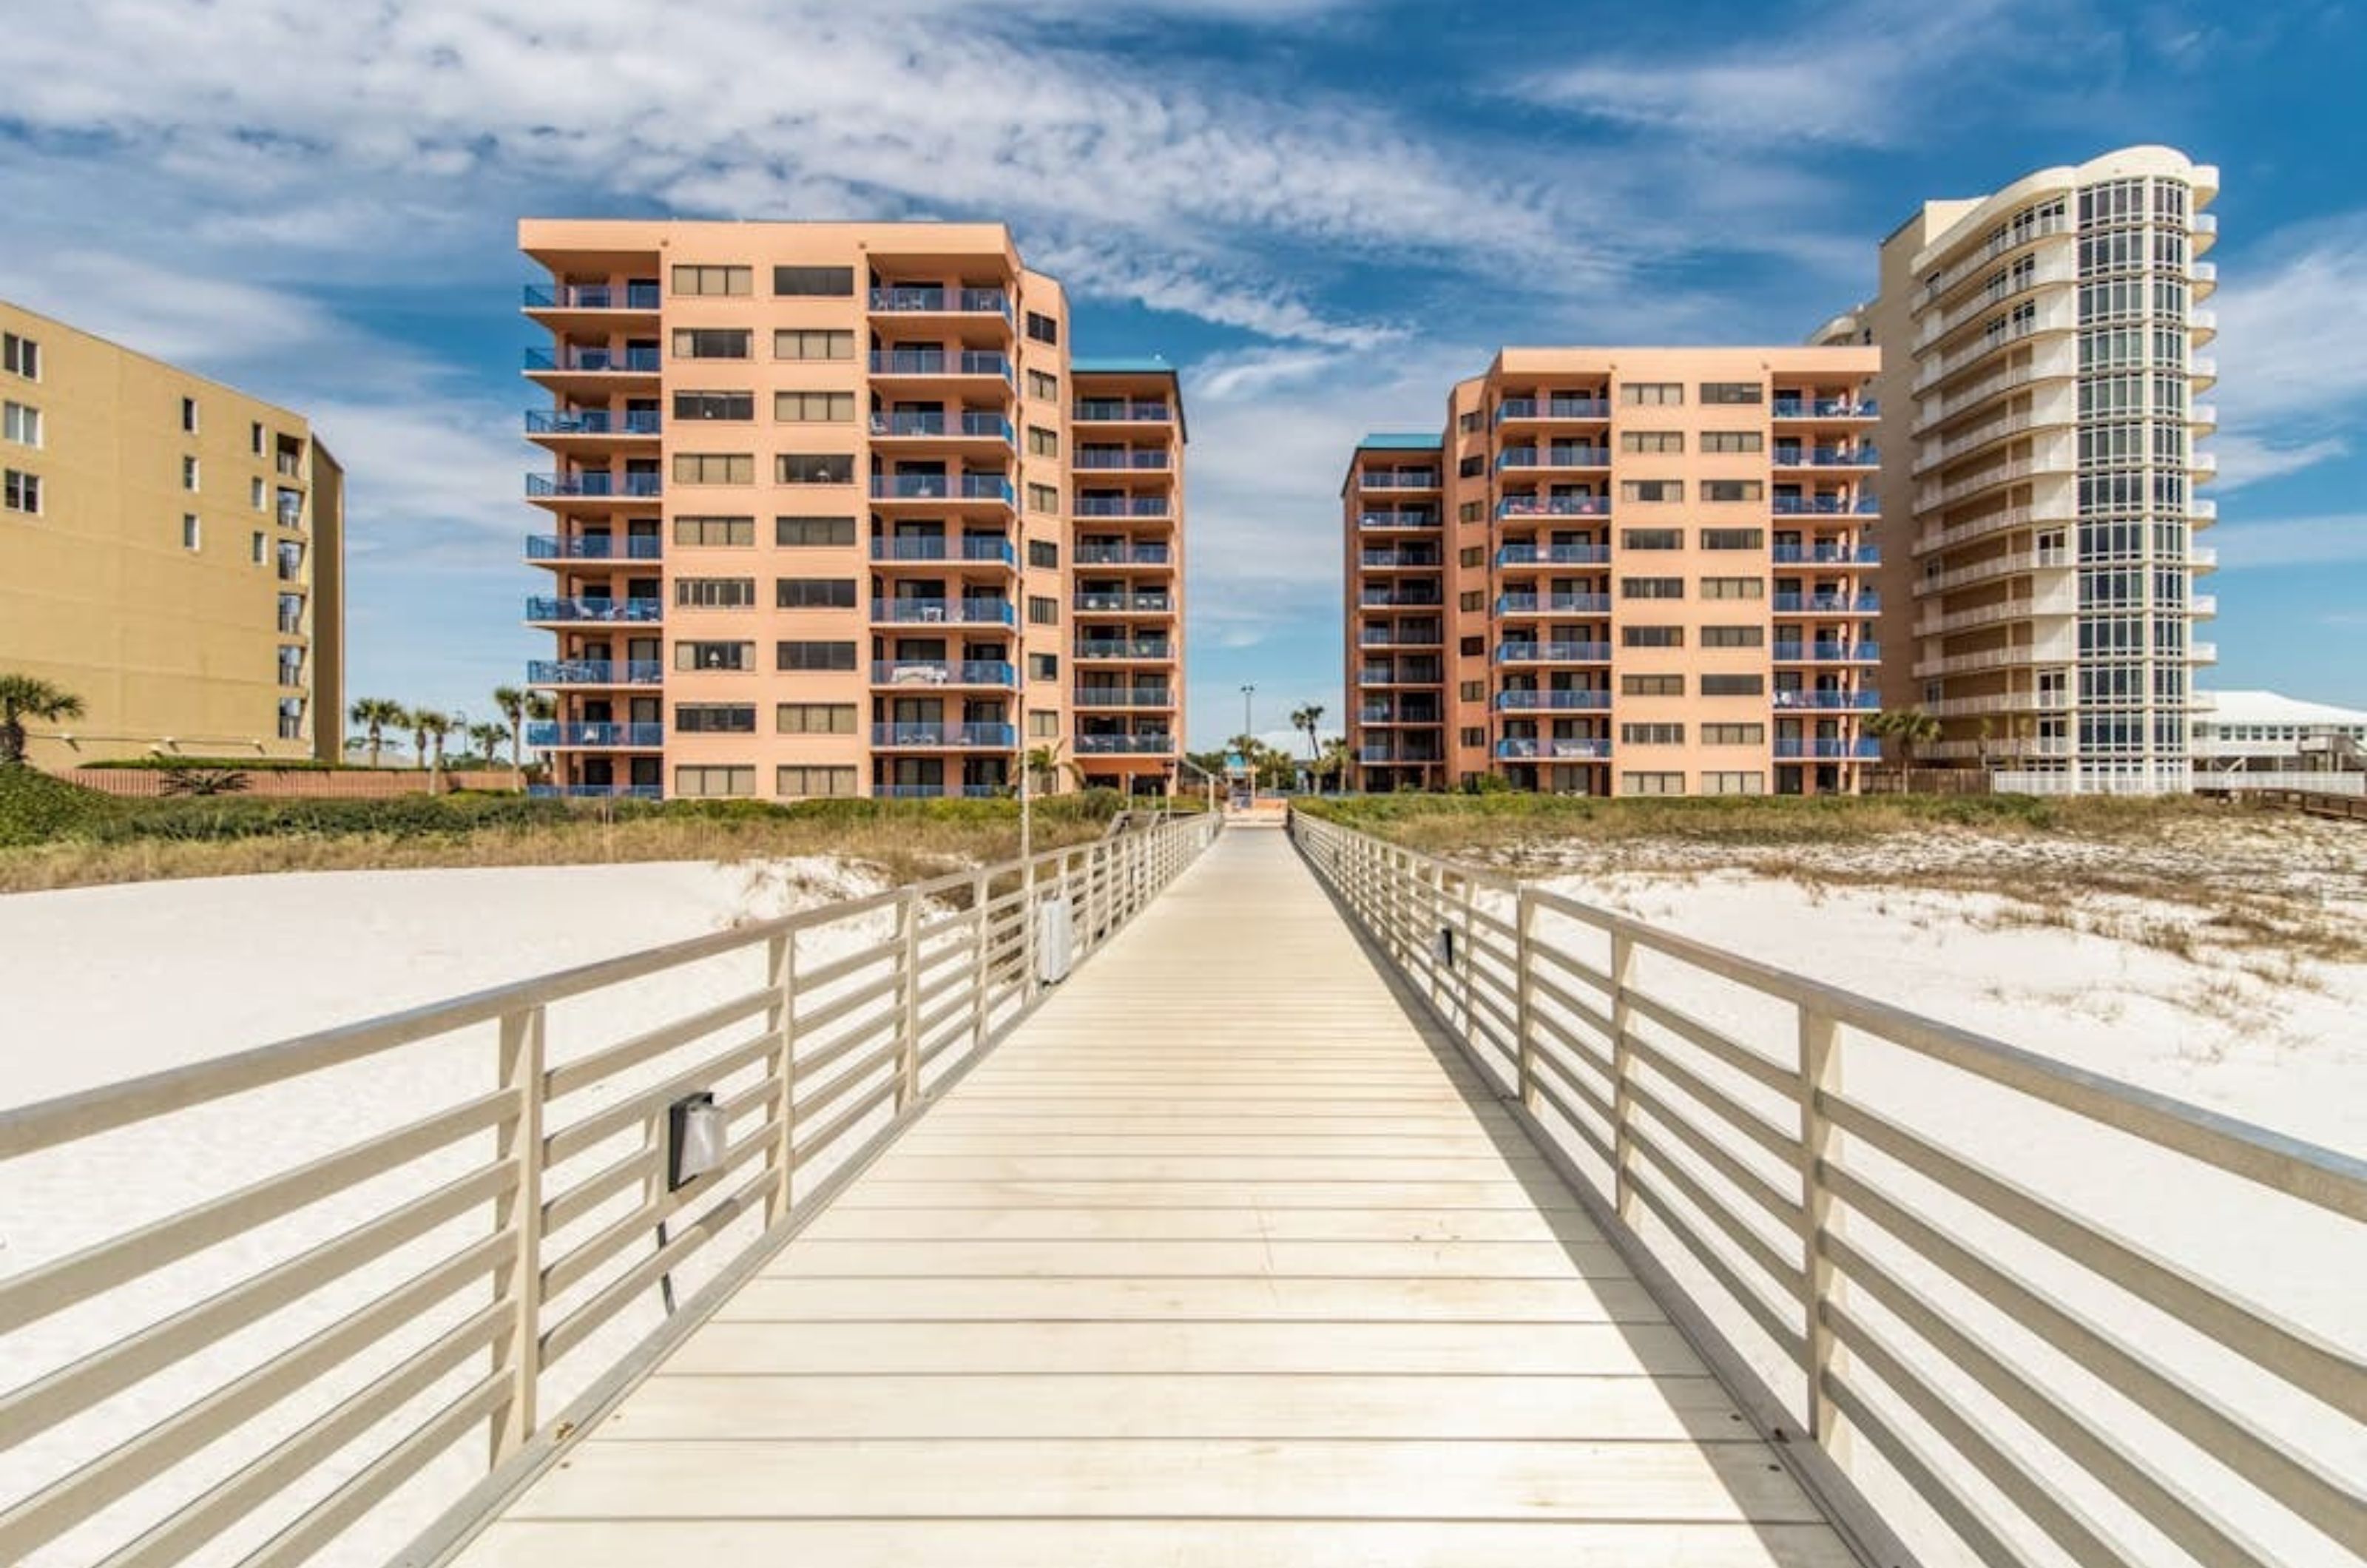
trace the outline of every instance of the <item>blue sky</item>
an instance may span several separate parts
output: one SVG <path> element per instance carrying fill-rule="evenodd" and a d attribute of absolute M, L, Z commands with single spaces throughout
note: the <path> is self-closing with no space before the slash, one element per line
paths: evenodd
<path fill-rule="evenodd" d="M 1437 424 L 1446 383 L 1478 369 L 1500 343 L 1791 342 L 1871 288 L 1875 242 L 1925 197 L 1971 194 L 2128 142 L 2166 141 L 2221 168 L 2220 415 L 2220 667 L 2206 682 L 2367 705 L 2367 17 L 2347 4 L 2107 4 L 2055 0 L 1803 6 L 1273 0 L 712 1 L 663 11 L 642 0 L 92 0 L 17 9 L 0 125 L 0 294 L 310 412 L 351 471 L 351 691 L 481 711 L 542 644 L 515 619 L 537 576 L 522 565 L 525 386 L 513 223 L 519 214 L 1002 219 L 1070 289 L 1082 353 L 1161 353 L 1183 368 L 1191 414 L 1193 740 L 1238 729 L 1240 683 L 1254 682 L 1260 730 L 1308 700 L 1340 718 L 1338 481 L 1357 433 Z"/>

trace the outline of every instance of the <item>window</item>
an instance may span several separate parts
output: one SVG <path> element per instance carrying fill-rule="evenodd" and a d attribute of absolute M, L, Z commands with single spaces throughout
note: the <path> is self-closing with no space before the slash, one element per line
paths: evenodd
<path fill-rule="evenodd" d="M 1027 618 L 1030 625 L 1051 626 L 1059 624 L 1059 602 L 1057 597 L 1032 595 L 1027 598 Z"/>
<path fill-rule="evenodd" d="M 1459 700 L 1466 702 L 1478 702 L 1484 701 L 1486 696 L 1486 682 L 1482 681 L 1464 681 L 1459 683 Z"/>
<path fill-rule="evenodd" d="M 1676 626 L 1629 626 L 1622 628 L 1622 645 L 1631 648 L 1680 648 L 1685 645 L 1683 627 Z"/>
<path fill-rule="evenodd" d="M 1634 795 L 1680 795 L 1683 794 L 1683 773 L 1678 773 L 1624 772 L 1621 775 L 1620 794 Z"/>
<path fill-rule="evenodd" d="M 753 289 L 753 268 L 742 265 L 677 265 L 672 268 L 673 292 L 678 296 L 749 296 Z"/>
<path fill-rule="evenodd" d="M 753 733 L 755 728 L 755 706 L 752 704 L 681 704 L 675 707 L 674 727 L 678 733 Z"/>
<path fill-rule="evenodd" d="M 1028 732 L 1031 739 L 1055 739 L 1060 734 L 1060 715 L 1056 711 L 1031 711 L 1028 715 Z"/>
<path fill-rule="evenodd" d="M 1457 467 L 1458 477 L 1467 478 L 1479 477 L 1486 472 L 1486 457 L 1482 455 L 1474 455 L 1459 459 Z"/>
<path fill-rule="evenodd" d="M 299 740 L 306 739 L 304 718 L 305 703 L 301 697 L 282 699 L 278 704 L 277 716 L 277 738 L 284 740 Z"/>
<path fill-rule="evenodd" d="M 1485 657 L 1486 651 L 1485 637 L 1472 636 L 1460 638 L 1458 642 L 1458 649 L 1461 656 L 1468 658 Z"/>
<path fill-rule="evenodd" d="M 1752 528 L 1702 529 L 1699 537 L 1699 548 L 1714 551 L 1757 550 L 1765 548 L 1763 530 Z"/>
<path fill-rule="evenodd" d="M 258 566 L 266 563 L 267 557 L 266 536 L 258 530 L 251 534 L 250 551 L 250 563 Z"/>
<path fill-rule="evenodd" d="M 1705 600 L 1763 600 L 1767 587 L 1764 580 L 1757 578 L 1716 577 L 1701 579 L 1701 597 Z"/>
<path fill-rule="evenodd" d="M 858 795 L 856 770 L 851 766 L 782 765 L 776 768 L 776 795 L 785 798 L 841 797 Z"/>
<path fill-rule="evenodd" d="M 1684 434 L 1681 432 L 1630 431 L 1622 433 L 1621 443 L 1623 452 L 1647 454 L 1682 454 L 1684 449 Z"/>
<path fill-rule="evenodd" d="M 802 734 L 855 734 L 856 730 L 856 706 L 851 704 L 813 704 L 784 703 L 776 705 L 776 729 L 781 733 Z"/>
<path fill-rule="evenodd" d="M 674 669 L 686 671 L 748 671 L 755 669 L 755 645 L 752 642 L 711 641 L 679 641 L 674 646 Z"/>
<path fill-rule="evenodd" d="M 1705 405 L 1728 405 L 1757 404 L 1764 400 L 1761 385 L 1756 382 L 1704 382 L 1699 389 L 1700 401 Z"/>
<path fill-rule="evenodd" d="M 1621 402 L 1630 406 L 1660 406 L 1682 405 L 1684 400 L 1682 385 L 1679 383 L 1640 383 L 1627 382 L 1620 385 Z"/>
<path fill-rule="evenodd" d="M 751 357 L 751 333 L 744 329 L 676 329 L 673 334 L 674 355 L 678 358 L 745 360 Z"/>
<path fill-rule="evenodd" d="M 783 671 L 851 671 L 856 668 L 856 645 L 851 641 L 782 641 L 776 646 L 776 668 Z"/>
<path fill-rule="evenodd" d="M 1027 449 L 1031 455 L 1049 457 L 1058 456 L 1059 451 L 1058 431 L 1031 425 L 1026 430 Z"/>
<path fill-rule="evenodd" d="M 0 405 L 0 436 L 10 442 L 30 447 L 39 447 L 41 444 L 41 417 L 40 409 L 11 401 Z"/>
<path fill-rule="evenodd" d="M 1682 578 L 1653 577 L 1649 578 L 1625 578 L 1621 580 L 1621 594 L 1623 598 L 1638 599 L 1673 600 L 1684 598 L 1684 583 Z"/>
<path fill-rule="evenodd" d="M 1681 674 L 1624 674 L 1621 678 L 1622 695 L 1648 696 L 1682 696 L 1685 689 L 1685 677 Z"/>
<path fill-rule="evenodd" d="M 676 483 L 692 485 L 708 484 L 748 485 L 753 482 L 753 461 L 752 454 L 682 454 L 674 457 L 673 478 Z"/>
<path fill-rule="evenodd" d="M 1059 494 L 1058 487 L 1030 482 L 1025 488 L 1027 512 L 1037 513 L 1057 514 L 1059 510 Z"/>
<path fill-rule="evenodd" d="M 259 422 L 253 422 L 250 430 L 250 449 L 255 456 L 262 456 L 266 453 L 266 426 Z"/>
<path fill-rule="evenodd" d="M 1059 565 L 1059 547 L 1056 541 L 1030 540 L 1027 544 L 1027 561 L 1030 568 L 1057 569 Z"/>
<path fill-rule="evenodd" d="M 304 547 L 300 543 L 283 541 L 277 547 L 276 570 L 278 580 L 282 581 L 297 581 L 301 580 L 304 568 Z"/>
<path fill-rule="evenodd" d="M 1753 479 L 1712 479 L 1704 481 L 1701 500 L 1706 502 L 1752 502 L 1761 500 L 1764 492 L 1762 481 Z"/>
<path fill-rule="evenodd" d="M 180 428 L 184 433 L 196 434 L 199 432 L 199 411 L 198 402 L 194 398 L 183 397 L 180 400 Z"/>
<path fill-rule="evenodd" d="M 1707 649 L 1752 649 L 1763 647 L 1765 642 L 1765 628 L 1758 626 L 1711 626 L 1701 628 L 1701 647 Z"/>
<path fill-rule="evenodd" d="M 855 417 L 855 398 L 852 392 L 785 391 L 775 393 L 774 418 L 780 423 L 851 423 Z"/>
<path fill-rule="evenodd" d="M 1026 657 L 1029 680 L 1039 682 L 1054 682 L 1059 678 L 1059 659 L 1057 654 L 1042 653 L 1029 653 Z"/>
<path fill-rule="evenodd" d="M 1467 547 L 1458 550 L 1458 562 L 1461 567 L 1467 569 L 1477 569 L 1484 566 L 1486 558 L 1485 547 Z"/>
<path fill-rule="evenodd" d="M 42 512 L 41 480 L 39 476 L 11 468 L 0 471 L 0 509 L 37 515 Z"/>
<path fill-rule="evenodd" d="M 1483 413 L 1479 411 L 1467 411 L 1457 416 L 1457 430 L 1459 434 L 1473 434 L 1482 428 Z"/>
<path fill-rule="evenodd" d="M 277 595 L 277 626 L 282 634 L 300 635 L 304 631 L 306 599 L 301 593 L 283 592 Z"/>
<path fill-rule="evenodd" d="M 1623 548 L 1637 550 L 1674 550 L 1682 548 L 1682 532 L 1679 529 L 1625 529 L 1621 534 L 1621 545 Z"/>
<path fill-rule="evenodd" d="M 685 608 L 752 608 L 755 603 L 754 580 L 733 578 L 681 578 L 674 581 L 674 604 Z"/>
<path fill-rule="evenodd" d="M 1637 480 L 1631 479 L 1622 481 L 1622 498 L 1629 502 L 1668 502 L 1683 501 L 1684 481 L 1672 479 Z"/>
<path fill-rule="evenodd" d="M 1459 742 L 1462 746 L 1475 748 L 1487 745 L 1487 732 L 1484 728 L 1466 727 L 1459 730 Z"/>
<path fill-rule="evenodd" d="M 1050 345 L 1057 345 L 1059 338 L 1058 321 L 1053 318 L 1032 310 L 1025 313 L 1025 329 L 1029 339 Z"/>
<path fill-rule="evenodd" d="M 253 509 L 258 512 L 267 511 L 269 506 L 265 481 L 259 478 L 253 478 L 250 481 L 250 502 Z"/>
<path fill-rule="evenodd" d="M 754 768 L 747 765 L 682 765 L 675 769 L 674 795 L 686 798 L 747 796 L 754 793 Z"/>
<path fill-rule="evenodd" d="M 1763 450 L 1763 437 L 1761 432 L 1704 432 L 1701 438 L 1701 450 L 1706 454 L 1730 454 L 1757 453 Z"/>
<path fill-rule="evenodd" d="M 848 484 L 854 482 L 854 457 L 846 454 L 782 454 L 776 459 L 776 480 L 783 484 Z"/>
<path fill-rule="evenodd" d="M 854 517 L 817 516 L 781 516 L 776 518 L 776 544 L 780 547 L 851 547 L 856 543 L 856 521 Z"/>
<path fill-rule="evenodd" d="M 299 646 L 280 646 L 277 649 L 277 684 L 284 688 L 300 687 L 305 683 L 304 664 L 305 649 Z"/>
<path fill-rule="evenodd" d="M 850 266 L 776 266 L 773 271 L 773 291 L 776 296 L 847 298 L 855 294 L 854 269 Z"/>
<path fill-rule="evenodd" d="M 184 490 L 194 492 L 200 489 L 201 481 L 199 458 L 186 455 L 181 458 L 181 482 Z"/>
<path fill-rule="evenodd" d="M 1059 378 L 1053 374 L 1032 369 L 1026 372 L 1027 397 L 1034 400 L 1058 402 L 1059 395 Z"/>
<path fill-rule="evenodd" d="M 1485 593 L 1479 591 L 1467 591 L 1459 594 L 1458 603 L 1460 611 L 1467 614 L 1476 614 L 1481 612 L 1485 605 Z"/>
<path fill-rule="evenodd" d="M 775 331 L 773 354 L 776 359 L 845 361 L 854 358 L 854 333 L 848 330 L 786 329 Z"/>
<path fill-rule="evenodd" d="M 183 514 L 181 525 L 181 542 L 183 549 L 196 551 L 201 548 L 201 525 L 199 517 L 196 514 Z"/>
<path fill-rule="evenodd" d="M 1620 725 L 1620 740 L 1623 745 L 1682 745 L 1685 738 L 1685 726 L 1680 722 L 1629 722 Z"/>
<path fill-rule="evenodd" d="M 13 333 L 0 333 L 0 369 L 31 381 L 39 381 L 40 378 L 40 348 L 37 341 Z"/>
<path fill-rule="evenodd" d="M 674 540 L 678 545 L 703 547 L 753 547 L 753 518 L 724 516 L 678 516 L 674 519 Z"/>
<path fill-rule="evenodd" d="M 1702 788 L 1704 795 L 1761 795 L 1765 793 L 1764 773 L 1760 772 L 1706 772 L 1702 774 Z"/>
<path fill-rule="evenodd" d="M 1702 675 L 1700 694 L 1705 697 L 1736 696 L 1759 696 L 1764 694 L 1764 678 L 1759 674 L 1714 673 Z"/>
<path fill-rule="evenodd" d="M 753 394 L 750 392 L 720 392 L 680 391 L 674 394 L 673 417 L 678 421 L 694 422 L 751 422 L 753 417 Z"/>
<path fill-rule="evenodd" d="M 787 578 L 776 580 L 776 608 L 784 609 L 829 608 L 850 609 L 855 606 L 857 583 L 852 579 Z"/>
<path fill-rule="evenodd" d="M 1485 521 L 1485 502 L 1477 501 L 1467 501 L 1458 504 L 1458 521 L 1465 524 L 1476 524 Z"/>
<path fill-rule="evenodd" d="M 1757 746 L 1765 744 L 1765 726 L 1761 723 L 1708 723 L 1701 727 L 1701 741 L 1704 746 Z"/>

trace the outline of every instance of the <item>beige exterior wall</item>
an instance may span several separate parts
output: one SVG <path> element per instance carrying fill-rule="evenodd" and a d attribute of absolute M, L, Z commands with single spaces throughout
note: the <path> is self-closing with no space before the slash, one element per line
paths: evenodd
<path fill-rule="evenodd" d="M 81 697 L 85 716 L 62 725 L 33 725 L 32 761 L 50 768 L 148 753 L 332 759 L 340 752 L 343 701 L 343 474 L 301 416 L 1 300 L 0 333 L 39 345 L 39 378 L 0 370 L 0 402 L 39 412 L 40 445 L 0 438 L 0 468 L 39 480 L 40 511 L 0 507 L 0 670 L 33 674 Z M 184 400 L 195 404 L 196 431 L 184 429 Z M 297 660 L 283 683 L 282 649 Z"/>
<path fill-rule="evenodd" d="M 1165 516 L 1137 518 L 1129 504 L 1104 528 L 1164 546 L 1181 536 L 1181 413 L 1166 375 L 1162 421 L 1082 421 L 1086 389 L 1071 372 L 1068 307 L 1058 281 L 1025 268 L 1001 226 L 527 220 L 520 244 L 553 278 L 528 294 L 527 315 L 552 333 L 552 347 L 529 353 L 527 374 L 552 400 L 527 425 L 551 459 L 536 498 L 549 517 L 529 557 L 553 575 L 527 618 L 554 631 L 556 656 L 528 672 L 560 702 L 551 739 L 561 788 L 763 796 L 995 794 L 1015 780 L 1022 749 L 1051 745 L 1097 780 L 1166 785 L 1173 750 L 1080 755 L 1071 694 L 1078 678 L 1074 456 L 1084 427 L 1177 452 L 1167 480 L 1121 476 L 1114 486 L 1172 499 Z M 746 357 L 709 357 L 697 333 L 746 333 Z M 1180 620 L 1150 673 L 1179 689 Z M 714 393 L 713 418 L 688 418 L 693 395 Z M 701 729 L 713 719 L 753 728 Z"/>
<path fill-rule="evenodd" d="M 1852 791 L 1860 782 L 1879 602 L 1869 581 L 1879 556 L 1866 399 L 1879 360 L 1869 347 L 1505 349 L 1487 373 L 1453 389 L 1440 445 L 1429 455 L 1377 439 L 1356 452 L 1346 490 L 1351 677 L 1358 691 L 1352 733 L 1365 788 L 1442 787 L 1489 772 L 1523 788 L 1591 794 Z M 1437 528 L 1406 531 L 1385 523 L 1406 470 L 1440 468 Z M 1376 597 L 1429 592 L 1430 573 L 1409 570 L 1399 551 L 1436 563 L 1437 635 L 1407 653 L 1394 638 L 1422 611 L 1372 603 Z M 1432 682 L 1401 680 L 1409 661 Z"/>

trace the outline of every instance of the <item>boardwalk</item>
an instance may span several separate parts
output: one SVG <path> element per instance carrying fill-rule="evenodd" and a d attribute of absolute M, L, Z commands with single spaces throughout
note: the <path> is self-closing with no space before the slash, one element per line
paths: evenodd
<path fill-rule="evenodd" d="M 1280 832 L 1235 830 L 930 1113 L 458 1560 L 470 1568 L 640 1568 L 652 1563 L 1385 1567 L 1401 1564 L 1836 1568 L 1853 1560 L 1477 1080 L 1397 1000 Z"/>

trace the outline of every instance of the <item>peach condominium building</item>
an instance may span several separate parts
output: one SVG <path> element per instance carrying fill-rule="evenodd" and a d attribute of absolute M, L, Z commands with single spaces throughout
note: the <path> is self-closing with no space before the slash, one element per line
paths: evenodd
<path fill-rule="evenodd" d="M 1878 523 L 1872 348 L 1505 348 L 1485 373 L 1453 389 L 1443 434 L 1373 434 L 1355 449 L 1343 489 L 1351 743 L 1363 789 L 1448 787 L 1492 774 L 1521 789 L 1598 795 L 1851 792 L 1877 750 L 1860 724 L 1876 707 Z"/>
<path fill-rule="evenodd" d="M 2139 147 L 2033 174 L 1988 197 L 1930 202 L 1882 243 L 1880 295 L 1825 329 L 1818 341 L 1869 340 L 1881 350 L 1882 502 L 1901 535 L 1880 570 L 1892 620 L 1881 682 L 1887 706 L 1919 706 L 1941 719 L 1943 733 L 1919 754 L 1941 764 L 2010 771 L 2019 788 L 2180 790 L 2189 784 L 2193 716 L 2206 705 L 2191 678 L 2216 652 L 2195 634 L 2216 607 L 2196 586 L 2216 562 L 2193 538 L 2216 513 L 2195 491 L 2215 469 L 2199 444 L 2216 421 L 2200 396 L 2214 383 L 2212 294 L 2216 171 L 2164 147 Z"/>
<path fill-rule="evenodd" d="M 1183 410 L 1175 374 L 1160 360 L 1074 359 L 1061 285 L 1025 265 L 1001 225 L 527 220 L 519 243 L 550 279 L 527 288 L 525 310 L 553 340 L 527 353 L 526 373 L 551 400 L 527 416 L 527 433 L 550 457 L 527 488 L 549 518 L 527 552 L 552 579 L 526 612 L 557 644 L 528 677 L 556 697 L 559 715 L 529 736 L 554 757 L 552 790 L 583 795 L 988 797 L 1012 787 L 1028 751 L 1054 759 L 1037 787 L 1107 786 L 1139 795 L 1170 790 L 1183 728 Z"/>

